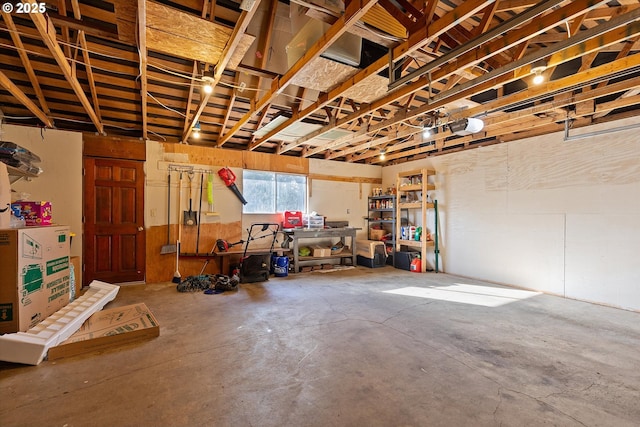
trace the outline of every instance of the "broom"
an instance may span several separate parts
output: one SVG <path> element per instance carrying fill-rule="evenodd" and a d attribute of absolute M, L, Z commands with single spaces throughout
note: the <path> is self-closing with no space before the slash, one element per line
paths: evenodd
<path fill-rule="evenodd" d="M 178 236 L 176 244 L 176 270 L 173 277 L 172 282 L 178 284 L 181 282 L 181 275 L 179 271 L 179 256 L 181 248 L 181 225 L 182 225 L 181 221 L 178 221 Z M 178 219 L 181 210 L 182 192 L 182 184 L 183 174 L 181 170 L 179 177 L 178 215 Z"/>
<path fill-rule="evenodd" d="M 172 253 L 177 252 L 177 248 L 175 244 L 170 243 L 171 219 L 170 211 L 171 205 L 170 207 L 171 199 L 171 172 L 169 169 L 168 176 L 167 186 L 168 184 L 167 198 L 167 243 L 161 247 L 161 254 L 168 254 Z"/>

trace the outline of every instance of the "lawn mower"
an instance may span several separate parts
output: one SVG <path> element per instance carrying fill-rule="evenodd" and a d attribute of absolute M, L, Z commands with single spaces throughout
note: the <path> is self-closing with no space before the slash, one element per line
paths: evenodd
<path fill-rule="evenodd" d="M 245 244 L 240 263 L 237 268 L 241 283 L 247 283 L 265 281 L 269 280 L 271 256 L 279 229 L 279 224 L 275 223 L 256 223 L 251 225 L 247 231 L 248 235 L 246 240 L 241 240 L 231 243 L 223 239 L 217 239 L 215 245 L 213 252 L 217 253 L 222 252 L 226 252 L 235 245 Z M 254 249 L 250 249 L 252 242 L 267 238 L 271 239 L 268 246 L 264 245 Z M 201 274 L 207 266 L 208 259 L 202 269 Z M 253 253 L 248 254 L 249 250 Z"/>

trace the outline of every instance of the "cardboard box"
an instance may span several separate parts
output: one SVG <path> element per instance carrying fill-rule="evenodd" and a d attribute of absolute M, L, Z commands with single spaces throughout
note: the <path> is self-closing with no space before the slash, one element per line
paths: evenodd
<path fill-rule="evenodd" d="M 373 240 L 377 240 L 377 241 L 381 240 L 383 236 L 384 236 L 389 233 L 385 230 L 381 229 L 376 229 L 370 228 L 370 239 Z"/>
<path fill-rule="evenodd" d="M 52 207 L 50 202 L 46 201 L 20 201 L 12 203 L 12 209 L 15 205 L 19 208 L 27 226 L 40 226 L 51 225 L 52 221 Z"/>
<path fill-rule="evenodd" d="M 75 286 L 74 293 L 75 297 L 79 297 L 82 286 L 82 269 L 81 260 L 79 256 L 70 256 L 70 261 L 73 266 L 75 282 Z"/>
<path fill-rule="evenodd" d="M 331 256 L 331 248 L 318 245 L 312 245 L 311 248 L 313 257 L 326 257 Z"/>
<path fill-rule="evenodd" d="M 50 226 L 0 230 L 0 293 L 0 333 L 24 332 L 37 324 L 69 303 L 70 281 L 69 257 L 70 250 L 68 226 Z"/>
<path fill-rule="evenodd" d="M 152 338 L 159 336 L 160 331 L 158 322 L 152 313 L 144 303 L 106 309 L 95 313 L 85 321 L 80 329 L 59 345 L 49 349 L 47 358 L 51 361 L 66 357 L 106 350 L 119 346 Z"/>

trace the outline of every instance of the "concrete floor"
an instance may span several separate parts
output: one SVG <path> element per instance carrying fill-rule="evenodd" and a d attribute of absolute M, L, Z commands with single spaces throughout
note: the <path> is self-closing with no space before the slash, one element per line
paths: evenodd
<path fill-rule="evenodd" d="M 640 314 L 546 295 L 535 294 L 442 274 L 416 274 L 387 267 L 378 269 L 359 268 L 331 273 L 307 273 L 256 284 L 242 284 L 238 292 L 215 295 L 177 293 L 173 284 L 123 286 L 115 300 L 106 307 L 145 302 L 162 325 L 159 338 L 96 354 L 73 357 L 32 367 L 5 363 L 0 366 L 0 425 L 5 426 L 472 426 L 636 426 L 640 424 Z M 406 295 L 384 292 L 401 288 Z"/>

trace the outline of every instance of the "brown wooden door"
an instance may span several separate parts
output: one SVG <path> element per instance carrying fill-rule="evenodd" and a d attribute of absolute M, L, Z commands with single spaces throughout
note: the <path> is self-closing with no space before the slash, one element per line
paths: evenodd
<path fill-rule="evenodd" d="M 84 200 L 84 259 L 85 264 L 83 285 L 88 285 L 93 279 L 111 283 L 143 281 L 145 277 L 144 186 L 143 162 L 137 161 L 89 158 L 85 157 L 84 162 L 85 175 L 84 180 L 85 195 Z"/>

